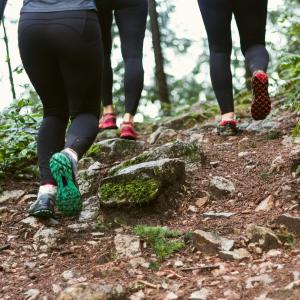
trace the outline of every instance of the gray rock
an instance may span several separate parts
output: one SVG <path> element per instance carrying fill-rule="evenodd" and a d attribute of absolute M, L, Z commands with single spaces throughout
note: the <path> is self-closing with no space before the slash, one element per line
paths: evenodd
<path fill-rule="evenodd" d="M 144 146 L 144 142 L 116 138 L 118 139 L 111 139 L 102 141 L 94 144 L 90 149 L 87 154 L 87 156 L 90 156 L 99 161 L 113 161 L 122 159 L 135 156 L 143 151 Z"/>
<path fill-rule="evenodd" d="M 218 218 L 228 218 L 236 214 L 237 213 L 225 212 L 217 212 L 209 211 L 211 212 L 203 213 L 203 215 L 204 217 L 209 218 L 215 219 Z"/>
<path fill-rule="evenodd" d="M 104 140 L 118 138 L 119 136 L 119 130 L 117 129 L 111 129 L 109 130 L 104 130 L 98 133 L 98 134 L 95 140 L 96 143 Z"/>
<path fill-rule="evenodd" d="M 180 141 L 172 142 L 148 151 L 146 151 L 134 158 L 126 161 L 112 168 L 109 172 L 110 175 L 114 175 L 118 171 L 127 167 L 144 162 L 154 161 L 161 159 L 173 159 L 177 158 L 183 160 L 187 163 L 198 162 L 203 163 L 205 159 L 204 154 L 202 148 L 199 144 L 195 143 L 186 142 Z"/>
<path fill-rule="evenodd" d="M 206 254 L 212 255 L 216 254 L 220 251 L 228 251 L 232 249 L 235 241 L 227 239 L 218 235 L 218 234 L 212 232 L 208 232 L 201 230 L 195 230 L 192 234 L 192 238 L 195 246 L 198 250 Z"/>
<path fill-rule="evenodd" d="M 235 192 L 235 188 L 233 183 L 229 180 L 223 177 L 217 176 L 215 176 L 211 179 L 210 184 L 210 190 L 213 195 L 215 198 L 219 198 L 225 196 L 233 194 Z"/>
<path fill-rule="evenodd" d="M 160 159 L 162 160 L 152 161 L 131 166 L 116 172 L 115 176 L 108 177 L 103 179 L 98 192 L 100 200 L 100 204 L 106 206 L 111 206 L 128 205 L 126 206 L 138 205 L 149 202 L 159 196 L 159 194 L 172 185 L 178 184 L 184 180 L 185 176 L 185 164 L 183 161 L 176 159 Z"/>
<path fill-rule="evenodd" d="M 289 214 L 283 214 L 276 219 L 275 222 L 280 225 L 284 225 L 289 231 L 297 235 L 298 236 L 300 236 L 300 217 L 293 216 Z"/>
<path fill-rule="evenodd" d="M 130 258 L 129 264 L 135 269 L 136 269 L 141 266 L 141 267 L 148 268 L 150 264 L 147 262 L 146 261 L 143 257 L 135 257 L 131 259 Z"/>
<path fill-rule="evenodd" d="M 170 119 L 163 122 L 163 126 L 164 126 L 171 129 L 178 130 L 186 129 L 190 128 L 194 126 L 198 123 L 200 123 L 207 119 L 207 117 L 201 112 L 192 112 L 176 117 L 170 118 Z"/>
<path fill-rule="evenodd" d="M 190 296 L 189 299 L 198 300 L 206 300 L 210 294 L 211 294 L 209 290 L 205 288 L 202 288 L 201 290 L 193 292 Z"/>
<path fill-rule="evenodd" d="M 168 292 L 164 298 L 164 300 L 174 300 L 178 299 L 178 295 L 177 295 L 173 292 Z"/>
<path fill-rule="evenodd" d="M 25 294 L 26 300 L 34 300 L 38 299 L 40 294 L 40 290 L 36 289 L 30 289 L 26 291 Z"/>
<path fill-rule="evenodd" d="M 255 211 L 269 211 L 273 208 L 274 204 L 274 200 L 275 200 L 273 196 L 274 195 L 269 195 L 268 197 L 261 202 L 260 203 L 256 208 Z"/>
<path fill-rule="evenodd" d="M 149 144 L 161 144 L 176 140 L 177 138 L 178 133 L 175 130 L 166 128 L 167 127 L 160 127 L 156 129 L 156 131 L 152 133 L 148 139 Z"/>
<path fill-rule="evenodd" d="M 221 251 L 219 255 L 221 257 L 225 259 L 234 260 L 242 260 L 247 258 L 251 258 L 251 254 L 245 249 L 241 248 L 239 249 L 235 249 L 232 251 Z"/>
<path fill-rule="evenodd" d="M 21 219 L 21 223 L 22 223 L 33 228 L 37 228 L 41 226 L 41 223 L 34 217 L 28 217 L 26 218 L 22 220 Z"/>
<path fill-rule="evenodd" d="M 139 291 L 133 294 L 128 298 L 131 300 L 140 300 L 145 299 L 145 295 L 143 291 L 141 290 L 139 290 Z"/>
<path fill-rule="evenodd" d="M 60 236 L 59 231 L 55 229 L 51 228 L 40 228 L 35 234 L 33 237 L 33 240 L 40 245 L 40 248 L 45 250 L 47 251 L 57 246 L 57 242 Z"/>
<path fill-rule="evenodd" d="M 83 158 L 79 160 L 78 165 L 78 170 L 83 170 L 84 168 L 84 170 L 88 168 L 90 166 L 96 162 L 90 157 L 83 157 Z"/>
<path fill-rule="evenodd" d="M 84 300 L 82 299 L 91 300 L 120 300 L 125 299 L 125 289 L 121 285 L 89 284 L 77 284 L 67 288 L 58 296 L 57 300 Z"/>
<path fill-rule="evenodd" d="M 4 191 L 4 192 L 0 194 L 0 204 L 4 204 L 6 202 L 18 201 L 25 193 L 25 191 L 23 190 L 13 190 L 11 191 Z"/>
<path fill-rule="evenodd" d="M 73 278 L 74 276 L 74 274 L 72 270 L 67 270 L 63 272 L 62 275 L 62 277 L 65 278 L 63 279 L 67 281 Z"/>
<path fill-rule="evenodd" d="M 248 127 L 247 125 L 246 131 L 255 132 L 269 132 L 273 130 L 276 130 L 281 127 L 279 126 L 281 125 L 280 122 L 276 122 L 265 119 L 267 120 L 259 121 L 253 121 Z"/>
<path fill-rule="evenodd" d="M 300 164 L 300 145 L 298 145 L 294 147 L 290 153 L 291 167 L 291 171 L 294 172 L 296 171 Z"/>
<path fill-rule="evenodd" d="M 275 249 L 281 246 L 282 244 L 280 240 L 276 234 L 271 230 L 265 227 L 254 225 L 256 224 L 249 224 L 246 228 L 246 235 L 249 240 L 253 243 L 258 243 L 259 247 L 265 250 Z"/>
<path fill-rule="evenodd" d="M 265 286 L 267 286 L 271 284 L 274 281 L 270 275 L 266 274 L 262 274 L 257 276 L 251 277 L 246 280 L 246 284 L 245 288 L 248 289 L 252 288 L 255 286 L 252 284 L 257 283 L 261 283 Z"/>
<path fill-rule="evenodd" d="M 114 239 L 114 243 L 118 256 L 123 257 L 132 257 L 141 255 L 140 244 L 140 240 L 137 236 L 131 235 L 129 235 L 117 234 Z"/>
<path fill-rule="evenodd" d="M 278 172 L 283 168 L 286 163 L 284 159 L 283 159 L 281 155 L 277 156 L 272 162 L 269 170 L 269 173 Z"/>

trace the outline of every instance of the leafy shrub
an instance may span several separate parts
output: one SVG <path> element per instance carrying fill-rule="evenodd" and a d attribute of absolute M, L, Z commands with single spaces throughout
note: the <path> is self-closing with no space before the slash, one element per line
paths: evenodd
<path fill-rule="evenodd" d="M 36 162 L 36 138 L 38 129 L 42 119 L 41 108 L 34 101 L 23 99 L 13 103 L 11 106 L 0 113 L 0 177 L 11 176 L 18 176 L 26 174 L 36 176 L 36 170 L 34 166 Z"/>

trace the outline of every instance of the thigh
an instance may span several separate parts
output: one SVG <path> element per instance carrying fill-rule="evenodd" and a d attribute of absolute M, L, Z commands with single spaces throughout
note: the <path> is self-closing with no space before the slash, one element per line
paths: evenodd
<path fill-rule="evenodd" d="M 226 52 L 231 51 L 232 46 L 231 33 L 232 7 L 232 1 L 228 0 L 198 0 L 198 2 L 204 23 L 207 32 L 210 50 L 216 52 Z M 240 1 L 245 1 L 243 0 L 237 0 Z"/>
<path fill-rule="evenodd" d="M 64 118 L 68 115 L 68 103 L 66 94 L 64 88 L 64 83 L 61 74 L 58 59 L 50 47 L 45 34 L 47 25 L 45 22 L 34 20 L 33 21 L 20 19 L 19 28 L 19 46 L 21 58 L 25 69 L 31 81 L 43 104 L 44 112 L 44 116 L 60 116 Z"/>
<path fill-rule="evenodd" d="M 234 7 L 234 14 L 240 35 L 241 45 L 243 53 L 250 47 L 254 45 L 261 44 L 265 45 L 265 35 L 267 14 L 267 10 L 268 0 L 246 0 L 240 1 L 236 0 Z"/>
<path fill-rule="evenodd" d="M 140 0 L 137 5 L 129 5 L 128 7 L 115 10 L 115 17 L 116 21 L 119 31 L 121 42 L 121 47 L 123 58 L 141 58 L 143 55 L 143 45 L 145 34 L 147 17 L 148 13 L 148 0 Z"/>
<path fill-rule="evenodd" d="M 79 114 L 86 113 L 93 114 L 98 117 L 99 115 L 102 76 L 103 56 L 103 51 L 100 27 L 96 13 L 92 12 L 87 12 L 87 14 L 83 29 L 73 30 L 76 25 L 71 18 L 69 26 L 61 26 L 55 42 L 58 46 L 58 51 L 60 58 L 60 66 L 69 103 L 69 108 L 72 119 Z"/>

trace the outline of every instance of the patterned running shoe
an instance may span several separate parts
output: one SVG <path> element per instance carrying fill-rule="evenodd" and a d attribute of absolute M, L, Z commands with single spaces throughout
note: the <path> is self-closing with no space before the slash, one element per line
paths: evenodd
<path fill-rule="evenodd" d="M 233 136 L 237 134 L 238 133 L 237 120 L 233 119 L 234 120 L 226 120 L 220 121 L 220 122 L 217 128 L 217 131 L 219 135 L 228 136 Z"/>
<path fill-rule="evenodd" d="M 251 83 L 252 87 L 253 97 L 253 99 L 251 107 L 251 114 L 254 120 L 261 120 L 265 119 L 270 112 L 271 110 L 271 103 L 268 91 L 268 76 L 265 72 L 261 71 L 256 71 L 253 75 Z"/>
<path fill-rule="evenodd" d="M 54 217 L 55 196 L 54 194 L 45 193 L 43 194 L 38 194 L 37 199 L 29 208 L 28 212 L 30 216 L 32 216 L 45 219 Z"/>
<path fill-rule="evenodd" d="M 53 155 L 50 160 L 50 167 L 53 177 L 57 184 L 58 189 L 56 199 L 56 207 L 63 215 L 68 216 L 73 216 L 77 215 L 81 212 L 82 208 L 82 202 L 80 192 L 76 182 L 75 176 L 76 172 L 76 164 L 68 154 L 63 152 L 60 152 Z"/>
<path fill-rule="evenodd" d="M 118 128 L 116 124 L 116 114 L 108 113 L 107 114 L 103 114 L 99 122 L 99 128 L 100 130 L 111 129 L 116 129 Z"/>
<path fill-rule="evenodd" d="M 134 126 L 132 122 L 124 122 L 121 124 L 120 137 L 124 139 L 136 140 L 138 138 L 138 134 L 136 132 L 134 128 Z"/>

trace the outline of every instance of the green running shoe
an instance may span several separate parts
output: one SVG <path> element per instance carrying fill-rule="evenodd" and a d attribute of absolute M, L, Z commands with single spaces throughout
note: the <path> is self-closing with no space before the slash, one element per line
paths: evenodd
<path fill-rule="evenodd" d="M 238 132 L 237 122 L 234 118 L 234 120 L 225 120 L 220 122 L 217 128 L 217 131 L 219 135 L 228 136 L 233 136 L 239 133 Z"/>
<path fill-rule="evenodd" d="M 74 169 L 76 164 L 72 160 L 67 153 L 61 152 L 53 154 L 50 160 L 50 168 L 53 176 L 57 184 L 58 188 L 56 199 L 56 207 L 63 215 L 68 216 L 74 216 L 79 215 L 82 209 L 82 202 L 80 192 L 76 182 Z"/>

